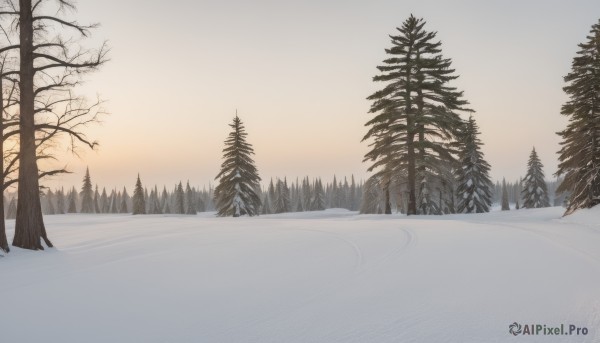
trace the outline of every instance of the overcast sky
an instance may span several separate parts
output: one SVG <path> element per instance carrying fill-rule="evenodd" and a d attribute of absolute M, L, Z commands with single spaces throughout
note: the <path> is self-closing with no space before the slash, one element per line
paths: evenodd
<path fill-rule="evenodd" d="M 377 66 L 385 57 L 384 49 L 390 46 L 389 36 L 411 13 L 427 21 L 426 29 L 438 32 L 444 55 L 452 59 L 459 78 L 455 85 L 465 92 L 481 129 L 485 156 L 492 166 L 492 177 L 514 180 L 525 173 L 527 159 L 533 145 L 538 151 L 549 179 L 556 170 L 559 138 L 555 133 L 565 126 L 567 120 L 560 115 L 560 107 L 565 101 L 562 77 L 568 72 L 577 47 L 600 17 L 600 1 L 269 1 L 200 1 L 105 0 L 101 1 L 79 1 L 79 22 L 100 22 L 102 27 L 94 32 L 94 41 L 109 40 L 111 62 L 90 77 L 80 92 L 94 96 L 97 92 L 108 101 L 106 108 L 111 114 L 105 117 L 102 125 L 89 129 L 89 134 L 100 142 L 99 151 L 82 153 L 80 158 L 61 158 L 74 173 L 45 184 L 79 184 L 88 164 L 95 184 L 110 187 L 133 186 L 138 171 L 146 185 L 171 185 L 180 180 L 203 186 L 213 180 L 221 164 L 221 151 L 236 109 L 247 127 L 248 141 L 254 145 L 257 166 L 263 179 L 279 176 L 320 176 L 329 179 L 335 174 L 367 178 L 366 165 L 361 162 L 367 147 L 360 141 L 364 133 L 370 104 L 365 98 L 381 86 L 372 82 Z"/>

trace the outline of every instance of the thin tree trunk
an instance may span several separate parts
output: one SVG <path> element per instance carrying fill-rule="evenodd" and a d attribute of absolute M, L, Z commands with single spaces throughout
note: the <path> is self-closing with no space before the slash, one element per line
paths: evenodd
<path fill-rule="evenodd" d="M 33 33 L 32 10 L 32 0 L 20 0 L 20 18 L 19 23 L 20 47 L 20 146 L 18 196 L 17 213 L 15 227 L 15 235 L 13 241 L 13 246 L 34 250 L 42 250 L 41 237 L 49 248 L 53 246 L 47 238 L 42 215 L 39 190 L 38 170 L 36 154 L 34 108 L 34 76 L 35 72 L 33 64 Z"/>
<path fill-rule="evenodd" d="M 391 207 L 390 198 L 389 183 L 388 183 L 385 188 L 385 214 L 391 214 Z"/>
<path fill-rule="evenodd" d="M 0 154 L 3 154 L 0 157 L 0 190 L 2 190 L 0 197 L 0 249 L 7 253 L 10 251 L 7 239 L 6 232 L 4 205 L 4 160 L 3 156 L 4 150 L 4 141 L 3 137 L 4 133 L 4 123 L 3 116 L 4 112 L 3 83 L 0 77 Z"/>
<path fill-rule="evenodd" d="M 408 162 L 408 177 L 409 199 L 408 204 L 407 215 L 417 215 L 416 204 L 416 161 L 414 147 L 414 133 L 408 132 L 407 136 Z M 410 131 L 410 125 L 408 125 L 409 129 Z"/>

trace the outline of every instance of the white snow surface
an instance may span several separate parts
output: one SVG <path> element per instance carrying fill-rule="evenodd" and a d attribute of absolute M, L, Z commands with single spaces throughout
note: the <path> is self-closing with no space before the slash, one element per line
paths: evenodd
<path fill-rule="evenodd" d="M 195 216 L 68 215 L 46 216 L 46 226 L 55 247 L 39 253 L 15 248 L 0 260 L 0 342 L 600 342 L 600 207 L 560 219 L 564 209 L 552 208 L 442 216 L 360 215 L 340 209 L 247 218 L 215 218 L 214 213 Z M 574 325 L 588 327 L 588 336 L 511 336 L 508 326 L 515 321 L 523 324 Z M 14 221 L 7 221 L 9 240 L 14 235 Z"/>

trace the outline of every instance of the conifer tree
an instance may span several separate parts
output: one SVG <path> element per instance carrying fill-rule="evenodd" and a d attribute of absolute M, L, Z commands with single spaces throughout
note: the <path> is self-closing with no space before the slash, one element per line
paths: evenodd
<path fill-rule="evenodd" d="M 69 204 L 68 206 L 67 213 L 77 213 L 77 209 L 76 205 L 77 201 L 77 193 L 74 187 L 73 187 L 69 194 Z"/>
<path fill-rule="evenodd" d="M 351 175 L 351 182 L 349 192 L 349 210 L 354 211 L 358 210 L 357 209 L 357 200 L 356 202 L 357 194 L 355 180 L 353 175 Z"/>
<path fill-rule="evenodd" d="M 105 188 L 103 188 L 100 204 L 101 209 L 101 213 L 109 213 L 110 209 L 110 204 L 107 193 Z"/>
<path fill-rule="evenodd" d="M 365 156 L 364 160 L 373 162 L 368 171 L 379 170 L 386 200 L 386 213 L 391 212 L 389 202 L 390 182 L 399 175 L 406 175 L 406 183 L 408 190 L 408 199 L 407 214 L 428 213 L 440 213 L 439 205 L 432 200 L 433 192 L 441 189 L 443 184 L 454 181 L 445 179 L 452 175 L 442 170 L 447 164 L 454 162 L 454 150 L 451 143 L 455 142 L 457 138 L 456 128 L 460 128 L 461 120 L 456 111 L 463 111 L 467 102 L 461 99 L 463 93 L 449 86 L 449 82 L 457 78 L 451 66 L 451 60 L 441 57 L 441 42 L 435 41 L 436 33 L 423 30 L 425 22 L 411 15 L 398 30 L 398 34 L 390 36 L 393 46 L 385 51 L 389 56 L 378 69 L 381 73 L 372 79 L 377 82 L 386 82 L 385 87 L 367 98 L 373 101 L 370 112 L 376 115 L 365 125 L 371 127 L 362 140 L 371 140 L 371 149 Z"/>
<path fill-rule="evenodd" d="M 287 186 L 287 182 L 282 181 L 278 179 L 276 183 L 275 191 L 276 195 L 275 204 L 275 209 L 274 213 L 283 213 L 290 212 L 291 208 L 290 207 L 290 197 L 289 190 Z"/>
<path fill-rule="evenodd" d="M 562 139 L 559 155 L 559 165 L 556 175 L 565 177 L 557 190 L 558 193 L 568 193 L 568 204 L 565 216 L 580 208 L 590 208 L 600 203 L 600 19 L 592 28 L 586 42 L 579 44 L 579 50 L 573 60 L 570 73 L 564 79 L 566 85 L 563 89 L 570 99 L 562 106 L 561 114 L 570 118 L 566 129 L 558 133 Z"/>
<path fill-rule="evenodd" d="M 313 199 L 310 183 L 308 176 L 303 179 L 302 184 L 301 193 L 302 191 L 302 200 L 303 204 L 302 205 L 304 210 L 306 211 L 310 211 L 311 209 L 312 197 Z"/>
<path fill-rule="evenodd" d="M 189 182 L 188 180 L 186 187 L 186 203 L 187 205 L 185 214 L 190 215 L 195 215 L 197 214 L 196 210 L 196 206 L 194 200 L 194 193 L 190 186 Z"/>
<path fill-rule="evenodd" d="M 177 186 L 175 192 L 175 200 L 174 213 L 177 214 L 185 214 L 184 197 L 184 193 L 182 183 L 180 182 Z"/>
<path fill-rule="evenodd" d="M 521 194 L 523 199 L 523 208 L 541 208 L 550 206 L 547 187 L 544 177 L 543 166 L 534 148 L 532 149 L 528 163 L 528 169 L 525 177 L 523 181 L 524 183 L 523 189 Z"/>
<path fill-rule="evenodd" d="M 129 213 L 128 204 L 129 196 L 125 187 L 124 188 L 123 190 L 121 202 L 119 210 L 120 213 Z"/>
<path fill-rule="evenodd" d="M 381 212 L 380 199 L 379 181 L 377 177 L 371 176 L 366 180 L 364 187 L 363 195 L 360 208 L 360 214 L 376 214 Z"/>
<path fill-rule="evenodd" d="M 56 213 L 59 214 L 65 214 L 65 197 L 64 190 L 62 187 L 60 190 L 56 192 L 57 204 L 56 209 Z"/>
<path fill-rule="evenodd" d="M 54 204 L 54 196 L 53 192 L 49 189 L 46 195 L 46 214 L 51 215 L 52 215 L 56 214 L 56 210 Z"/>
<path fill-rule="evenodd" d="M 97 213 L 101 213 L 101 210 L 99 205 L 100 201 L 100 197 L 98 189 L 98 187 L 96 184 L 94 195 L 94 201 L 93 199 L 94 207 L 94 212 Z"/>
<path fill-rule="evenodd" d="M 93 198 L 93 190 L 90 176 L 89 172 L 89 168 L 86 168 L 86 173 L 83 180 L 83 184 L 81 192 L 81 213 L 94 213 Z"/>
<path fill-rule="evenodd" d="M 163 191 L 161 197 L 161 205 L 162 213 L 166 214 L 170 214 L 171 212 L 170 206 L 169 203 L 169 196 L 165 185 L 163 188 Z"/>
<path fill-rule="evenodd" d="M 263 198 L 261 213 L 262 214 L 264 215 L 271 214 L 271 206 L 268 193 L 266 193 Z"/>
<path fill-rule="evenodd" d="M 113 190 L 111 193 L 111 202 L 110 213 L 117 214 L 115 213 L 119 213 L 118 208 L 118 202 L 119 198 L 116 190 Z"/>
<path fill-rule="evenodd" d="M 312 211 L 321 211 L 326 209 L 325 200 L 325 194 L 322 183 L 321 179 L 320 178 L 315 181 L 314 190 L 314 196 L 311 208 Z"/>
<path fill-rule="evenodd" d="M 144 192 L 140 178 L 139 173 L 137 179 L 137 180 L 135 185 L 133 197 L 133 215 L 146 214 L 146 206 L 144 196 Z"/>
<path fill-rule="evenodd" d="M 489 177 L 490 166 L 485 160 L 480 148 L 482 144 L 478 137 L 479 133 L 477 125 L 472 116 L 471 116 L 464 127 L 461 143 L 461 151 L 459 155 L 461 166 L 456 171 L 458 202 L 457 211 L 460 213 L 479 213 L 488 212 L 492 202 L 492 189 L 493 185 Z"/>
<path fill-rule="evenodd" d="M 215 200 L 217 208 L 217 216 L 229 216 L 238 217 L 242 215 L 247 215 L 251 216 L 258 215 L 261 207 L 261 200 L 256 190 L 260 189 L 259 185 L 260 179 L 252 157 L 254 153 L 252 146 L 246 142 L 247 133 L 237 114 L 230 125 L 232 130 L 225 142 L 225 147 L 223 150 L 223 162 L 221 166 L 221 170 L 215 179 L 219 179 L 219 184 L 215 189 Z"/>
<path fill-rule="evenodd" d="M 275 188 L 272 177 L 271 179 L 268 187 L 268 191 L 267 191 L 270 203 L 270 213 L 275 213 L 275 202 L 277 197 Z"/>
<path fill-rule="evenodd" d="M 510 210 L 509 204 L 509 200 L 506 182 L 504 178 L 503 180 L 502 185 L 501 209 L 502 211 L 506 211 Z"/>

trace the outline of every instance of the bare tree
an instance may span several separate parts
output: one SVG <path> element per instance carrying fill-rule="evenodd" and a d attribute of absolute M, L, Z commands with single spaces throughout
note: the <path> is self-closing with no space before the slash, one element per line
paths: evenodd
<path fill-rule="evenodd" d="M 84 98 L 73 95 L 71 89 L 79 84 L 82 74 L 96 69 L 106 62 L 107 47 L 105 43 L 97 50 L 86 50 L 73 38 L 66 39 L 61 36 L 51 36 L 50 32 L 70 31 L 83 38 L 89 36 L 89 30 L 98 25 L 85 26 L 62 17 L 68 12 L 76 10 L 74 3 L 70 0 L 19 0 L 18 5 L 12 0 L 7 0 L 0 15 L 15 17 L 12 26 L 18 31 L 19 43 L 2 48 L 0 52 L 15 50 L 19 50 L 19 71 L 6 72 L 6 76 L 19 77 L 19 129 L 12 134 L 18 134 L 19 145 L 18 158 L 18 203 L 13 246 L 35 250 L 43 250 L 42 239 L 49 248 L 53 246 L 47 236 L 43 220 L 39 192 L 39 178 L 67 171 L 63 169 L 40 171 L 37 164 L 40 159 L 52 158 L 52 154 L 44 154 L 52 145 L 52 139 L 65 133 L 71 140 L 72 151 L 75 152 L 75 143 L 79 142 L 92 148 L 97 144 L 89 139 L 78 129 L 97 120 L 96 114 L 101 104 L 100 100 L 88 107 Z"/>

